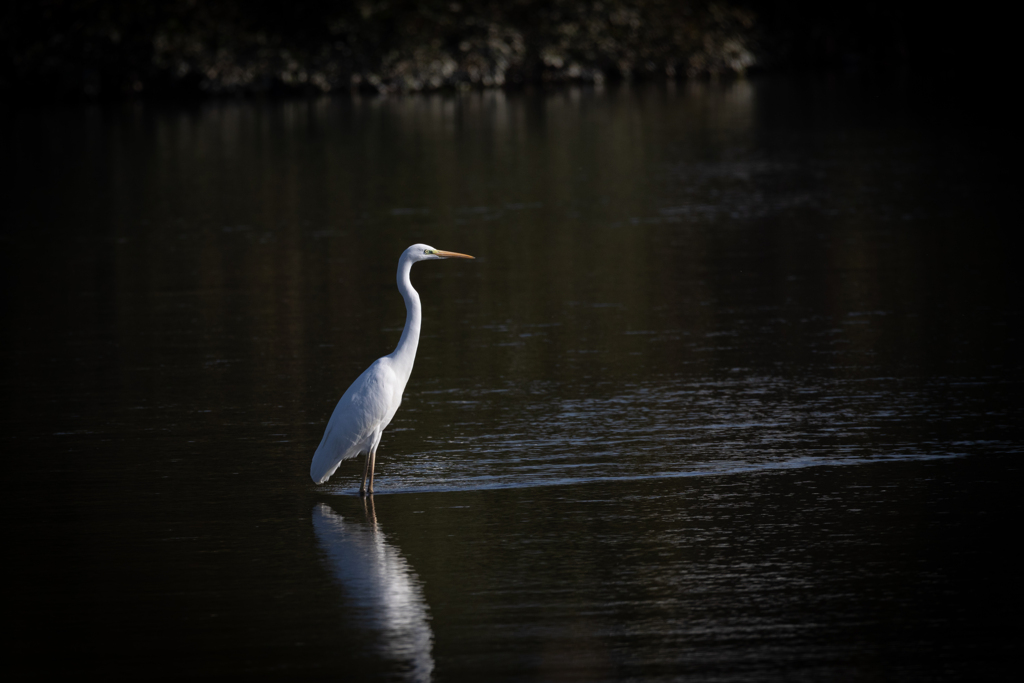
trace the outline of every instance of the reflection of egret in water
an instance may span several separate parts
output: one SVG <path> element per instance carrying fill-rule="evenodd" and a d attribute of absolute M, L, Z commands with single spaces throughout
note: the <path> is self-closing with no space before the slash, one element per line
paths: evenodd
<path fill-rule="evenodd" d="M 428 608 L 417 577 L 397 548 L 389 544 L 377 525 L 371 496 L 366 523 L 347 521 L 322 502 L 313 509 L 313 523 L 316 536 L 326 553 L 335 576 L 342 585 L 362 623 L 381 633 L 379 653 L 400 666 L 407 681 L 430 681 L 434 664 L 432 656 L 433 635 L 429 623 Z"/>

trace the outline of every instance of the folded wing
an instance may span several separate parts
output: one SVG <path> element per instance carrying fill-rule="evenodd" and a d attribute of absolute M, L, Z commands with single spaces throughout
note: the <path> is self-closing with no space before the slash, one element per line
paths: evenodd
<path fill-rule="evenodd" d="M 339 401 L 328 423 L 322 440 L 314 455 L 310 471 L 311 478 L 318 484 L 327 481 L 343 461 L 369 451 L 374 439 L 386 426 L 393 413 L 392 404 L 398 379 L 386 357 L 377 360 L 352 384 Z"/>

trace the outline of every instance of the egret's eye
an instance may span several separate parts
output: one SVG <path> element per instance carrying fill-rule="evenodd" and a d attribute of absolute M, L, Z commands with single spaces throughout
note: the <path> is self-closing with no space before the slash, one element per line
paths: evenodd
<path fill-rule="evenodd" d="M 426 249 L 424 250 L 424 254 L 430 254 L 432 250 Z"/>

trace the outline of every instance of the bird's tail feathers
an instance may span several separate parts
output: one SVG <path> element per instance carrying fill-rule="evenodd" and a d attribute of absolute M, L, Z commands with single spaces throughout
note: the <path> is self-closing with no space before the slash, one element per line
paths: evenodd
<path fill-rule="evenodd" d="M 331 448 L 323 443 L 321 443 L 314 455 L 310 469 L 310 475 L 313 481 L 317 484 L 325 483 L 334 473 L 343 461 L 356 457 L 362 452 L 358 445 L 345 450 Z"/>

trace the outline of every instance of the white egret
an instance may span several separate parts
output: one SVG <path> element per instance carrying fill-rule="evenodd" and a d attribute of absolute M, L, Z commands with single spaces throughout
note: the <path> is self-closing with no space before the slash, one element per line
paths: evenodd
<path fill-rule="evenodd" d="M 399 261 L 397 275 L 398 288 L 405 301 L 407 312 L 406 323 L 397 347 L 392 353 L 378 359 L 354 381 L 338 402 L 328 423 L 323 438 L 313 457 L 309 473 L 316 484 L 325 483 L 338 468 L 341 462 L 365 452 L 366 460 L 360 494 L 367 493 L 366 482 L 369 475 L 369 493 L 373 494 L 373 478 L 376 452 L 384 430 L 390 423 L 400 405 L 403 393 L 413 368 L 421 329 L 421 305 L 418 293 L 412 286 L 410 276 L 411 266 L 418 261 L 453 258 L 474 259 L 469 255 L 439 250 L 424 244 L 414 244 L 404 251 Z"/>

